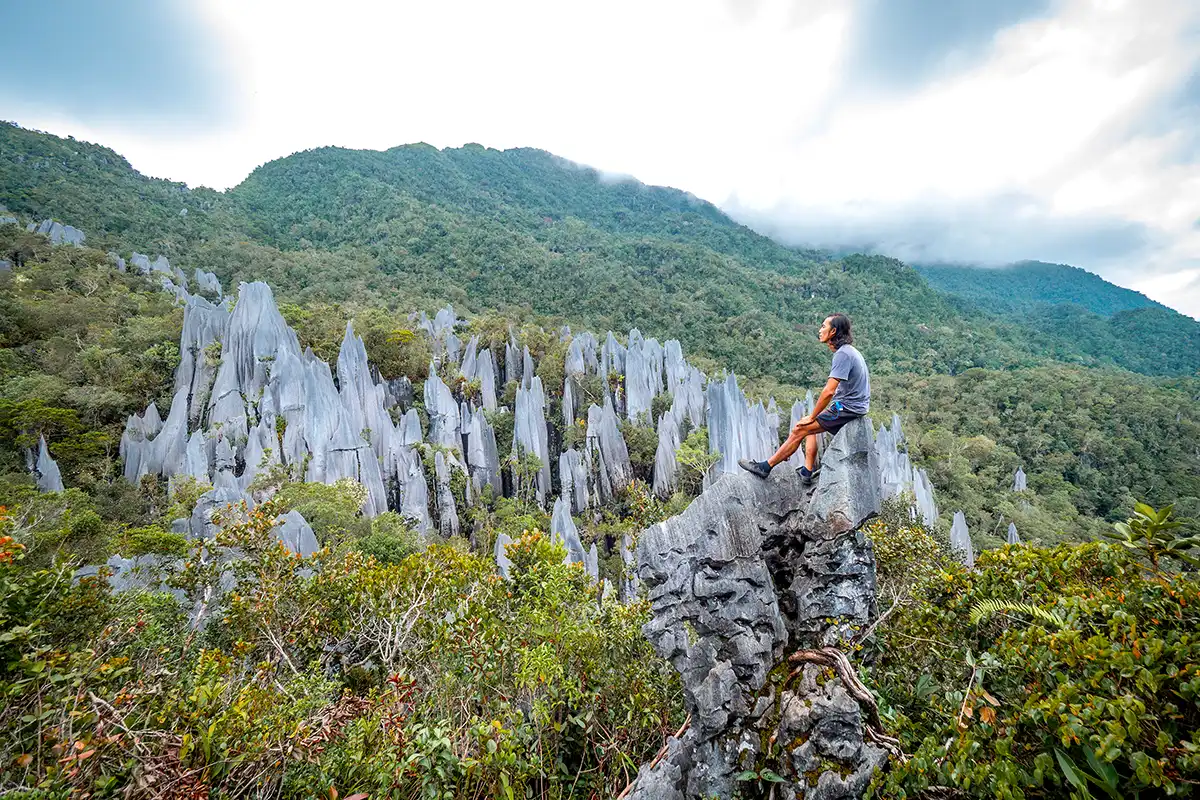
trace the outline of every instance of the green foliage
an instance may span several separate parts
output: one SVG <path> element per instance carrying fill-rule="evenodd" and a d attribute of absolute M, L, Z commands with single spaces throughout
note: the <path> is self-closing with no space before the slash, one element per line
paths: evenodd
<path fill-rule="evenodd" d="M 1113 531 L 1104 533 L 1106 537 L 1116 542 L 1150 562 L 1151 568 L 1156 572 L 1160 572 L 1160 562 L 1171 559 L 1179 560 L 1192 567 L 1200 567 L 1200 560 L 1193 551 L 1200 543 L 1200 535 L 1180 535 L 1179 530 L 1186 524 L 1182 521 L 1173 519 L 1173 504 L 1157 510 L 1140 502 L 1135 507 L 1134 516 L 1127 521 L 1114 523 Z"/>
<path fill-rule="evenodd" d="M 1160 382 L 1123 372 L 1048 366 L 1008 372 L 972 370 L 958 376 L 889 375 L 873 381 L 873 407 L 900 410 L 914 460 L 927 468 L 942 509 L 964 510 L 977 546 L 994 547 L 1003 544 L 1008 522 L 1015 522 L 1024 540 L 1044 544 L 1095 539 L 1132 511 L 1137 496 L 1159 506 L 1175 500 L 1182 515 L 1200 514 L 1200 475 L 1191 443 L 1200 438 L 1199 381 L 1190 379 Z M 1010 493 L 1013 474 L 1019 465 L 1028 473 L 1028 491 Z"/>
<path fill-rule="evenodd" d="M 973 625 L 978 625 L 983 621 L 997 614 L 1006 613 L 1018 613 L 1030 616 L 1042 624 L 1055 628 L 1063 628 L 1067 626 L 1060 617 L 1033 604 L 1016 601 L 990 598 L 979 601 L 970 608 L 969 622 Z"/>
<path fill-rule="evenodd" d="M 698 428 L 687 435 L 676 455 L 676 459 L 679 470 L 677 474 L 681 493 L 696 497 L 702 490 L 704 477 L 710 469 L 720 458 L 719 454 L 709 452 L 709 445 L 707 428 Z"/>
<path fill-rule="evenodd" d="M 623 420 L 620 424 L 620 429 L 627 447 L 634 476 L 643 481 L 648 482 L 652 480 L 656 453 L 658 444 L 658 437 L 653 427 L 647 422 L 639 424 L 629 420 Z"/>
<path fill-rule="evenodd" d="M 876 633 L 875 658 L 867 676 L 879 698 L 884 724 L 898 735 L 911 759 L 876 778 L 875 797 L 914 797 L 929 786 L 952 786 L 972 797 L 1058 797 L 1089 789 L 1120 797 L 1186 794 L 1200 775 L 1200 750 L 1194 736 L 1200 725 L 1200 644 L 1195 641 L 1200 585 L 1192 575 L 1148 575 L 1124 547 L 1091 543 L 1050 548 L 1005 547 L 980 553 L 973 571 L 950 562 L 922 578 Z M 1031 616 L 1031 624 L 1002 612 Z M 897 528 L 872 535 L 895 535 Z"/>
<path fill-rule="evenodd" d="M 515 580 L 499 580 L 490 559 L 438 544 L 390 564 L 348 549 L 299 558 L 280 546 L 274 529 L 281 506 L 268 501 L 251 510 L 235 506 L 221 513 L 216 541 L 197 542 L 197 556 L 239 553 L 228 565 L 232 582 L 215 596 L 190 592 L 192 599 L 223 608 L 202 631 L 191 633 L 171 598 L 135 593 L 110 598 L 96 581 L 69 582 L 67 571 L 29 569 L 15 540 L 0 538 L 0 772 L 6 785 L 59 795 L 122 790 L 136 782 L 216 797 L 246 796 L 246 787 L 287 797 L 368 795 L 397 797 L 611 797 L 682 719 L 680 688 L 673 669 L 655 655 L 639 630 L 648 617 L 646 605 L 597 604 L 595 586 L 537 531 L 520 537 L 510 549 Z M 202 558 L 190 557 L 176 583 L 197 586 L 214 577 Z M 5 532 L 13 520 L 0 516 Z"/>
<path fill-rule="evenodd" d="M 353 544 L 354 549 L 365 556 L 370 556 L 380 563 L 391 564 L 398 564 L 410 555 L 420 551 L 421 545 L 418 535 L 406 521 L 394 512 L 387 512 L 372 519 L 370 523 L 370 533 Z"/>
<path fill-rule="evenodd" d="M 331 485 L 320 483 L 285 483 L 273 498 L 284 511 L 294 510 L 299 511 L 311 525 L 318 541 L 325 545 L 337 544 L 364 537 L 373 532 L 385 532 L 385 528 L 374 531 L 369 521 L 362 517 L 361 510 L 366 498 L 366 488 L 350 478 L 343 478 Z"/>
<path fill-rule="evenodd" d="M 992 269 L 938 265 L 915 267 L 934 288 L 995 313 L 997 317 L 1022 325 L 1039 348 L 1059 360 L 1077 363 L 1109 364 L 1150 375 L 1190 375 L 1200 369 L 1200 328 L 1196 322 L 1136 292 L 1110 284 L 1097 276 L 1074 267 L 1031 262 Z"/>

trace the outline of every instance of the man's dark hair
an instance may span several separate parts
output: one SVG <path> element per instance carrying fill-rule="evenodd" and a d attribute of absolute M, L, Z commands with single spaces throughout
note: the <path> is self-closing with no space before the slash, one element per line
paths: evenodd
<path fill-rule="evenodd" d="M 851 330 L 851 321 L 845 314 L 839 313 L 835 313 L 829 317 L 829 322 L 833 332 L 832 342 L 836 348 L 853 343 L 853 338 Z"/>

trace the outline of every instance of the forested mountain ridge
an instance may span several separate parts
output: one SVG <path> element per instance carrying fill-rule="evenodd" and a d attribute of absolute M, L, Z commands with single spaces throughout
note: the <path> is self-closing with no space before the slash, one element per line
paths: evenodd
<path fill-rule="evenodd" d="M 1003 267 L 987 268 L 944 265 L 915 265 L 915 269 L 937 290 L 957 299 L 963 309 L 1017 324 L 1037 334 L 1045 349 L 1043 353 L 1059 361 L 1078 362 L 1079 342 L 1094 360 L 1145 374 L 1192 374 L 1197 368 L 1195 353 L 1200 351 L 1200 323 L 1134 291 L 1118 287 L 1093 274 L 1075 267 L 1034 262 L 1024 262 Z"/>
<path fill-rule="evenodd" d="M 963 266 L 946 264 L 914 264 L 914 268 L 937 290 L 972 300 L 999 310 L 1019 309 L 1034 304 L 1075 304 L 1097 314 L 1110 317 L 1120 312 L 1148 308 L 1178 313 L 1138 292 L 1109 283 L 1097 275 L 1074 266 L 1033 261 L 1026 261 L 998 267 Z"/>
<path fill-rule="evenodd" d="M 1083 365 L 1113 364 L 1154 374 L 1192 374 L 1200 365 L 1200 347 L 1186 343 L 1164 368 L 1156 343 L 1136 338 L 1114 349 L 1111 334 L 1100 341 L 1051 328 L 1031 330 L 934 292 L 913 268 L 878 255 L 838 258 L 786 248 L 735 223 L 713 206 L 682 192 L 605 176 L 538 150 L 493 151 L 477 146 L 441 150 L 425 145 L 409 145 L 382 152 L 323 148 L 282 158 L 260 167 L 240 185 L 224 194 L 142 177 L 110 149 L 0 125 L 0 150 L 17 155 L 0 163 L 0 203 L 31 217 L 60 217 L 88 231 L 94 246 L 160 251 L 182 266 L 212 269 L 226 282 L 265 278 L 286 299 L 375 302 L 394 308 L 430 307 L 449 301 L 470 312 L 524 308 L 593 329 L 638 327 L 660 338 L 679 338 L 688 349 L 742 374 L 768 376 L 787 382 L 819 380 L 826 364 L 810 332 L 832 308 L 854 316 L 864 349 L 878 371 L 960 373 L 973 367 L 1014 368 L 1056 360 Z"/>

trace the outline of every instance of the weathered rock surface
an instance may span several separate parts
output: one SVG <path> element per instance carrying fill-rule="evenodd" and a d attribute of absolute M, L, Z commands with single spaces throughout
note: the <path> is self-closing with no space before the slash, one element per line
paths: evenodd
<path fill-rule="evenodd" d="M 691 725 L 680 741 L 672 740 L 657 767 L 642 770 L 629 797 L 641 799 L 731 797 L 738 791 L 738 773 L 766 765 L 785 778 L 776 796 L 796 798 L 859 798 L 887 753 L 865 739 L 865 715 L 840 681 L 819 679 L 821 669 L 808 665 L 790 685 L 779 668 L 788 654 L 798 648 L 846 647 L 852 631 L 868 623 L 875 611 L 874 556 L 859 526 L 879 510 L 879 469 L 870 422 L 863 420 L 848 425 L 829 445 L 816 488 L 804 488 L 793 469 L 778 469 L 765 481 L 741 473 L 721 477 L 680 515 L 641 532 L 637 550 L 638 572 L 652 606 L 653 617 L 643 630 L 653 645 L 681 673 Z M 760 751 L 770 736 L 785 746 L 779 758 Z"/>
<path fill-rule="evenodd" d="M 970 537 L 964 512 L 960 510 L 954 514 L 950 532 L 950 543 L 952 551 L 957 555 L 968 568 L 973 567 L 975 562 L 974 548 Z"/>
<path fill-rule="evenodd" d="M 1014 475 L 1013 485 L 1011 491 L 1018 492 L 1027 490 L 1027 477 L 1022 468 L 1019 466 Z"/>
<path fill-rule="evenodd" d="M 588 412 L 587 437 L 587 471 L 592 481 L 589 496 L 593 502 L 606 503 L 625 487 L 632 478 L 632 468 L 626 444 L 620 430 L 613 401 L 606 397 L 603 407 L 591 406 Z"/>
<path fill-rule="evenodd" d="M 40 436 L 39 440 L 38 453 L 33 465 L 33 470 L 38 488 L 41 492 L 60 492 L 65 490 L 60 470 L 55 460 L 50 456 L 44 436 Z"/>
<path fill-rule="evenodd" d="M 86 237 L 83 231 L 47 218 L 39 224 L 30 223 L 27 227 L 28 230 L 47 236 L 52 244 L 70 244 L 76 246 L 82 246 Z"/>
<path fill-rule="evenodd" d="M 1019 545 L 1022 543 L 1016 527 L 1015 523 L 1010 522 L 1007 532 L 1007 545 Z"/>

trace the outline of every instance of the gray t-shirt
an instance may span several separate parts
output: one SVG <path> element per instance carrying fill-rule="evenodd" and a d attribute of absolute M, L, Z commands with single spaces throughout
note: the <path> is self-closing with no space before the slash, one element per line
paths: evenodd
<path fill-rule="evenodd" d="M 868 367 L 861 353 L 851 345 L 847 344 L 842 346 L 834 353 L 829 377 L 834 378 L 839 381 L 833 400 L 840 403 L 847 412 L 857 415 L 864 415 L 869 411 L 870 401 L 870 381 Z"/>

